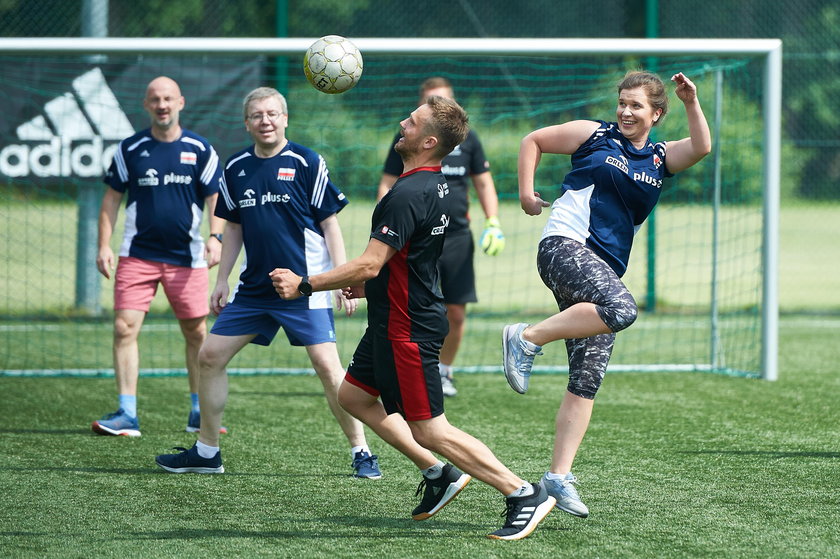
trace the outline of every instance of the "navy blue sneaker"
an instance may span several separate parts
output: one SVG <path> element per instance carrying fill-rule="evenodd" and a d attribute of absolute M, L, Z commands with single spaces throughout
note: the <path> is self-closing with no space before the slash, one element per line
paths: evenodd
<path fill-rule="evenodd" d="M 357 478 L 370 479 L 379 480 L 382 476 L 379 468 L 377 455 L 372 455 L 364 451 L 360 451 L 355 454 L 352 464 L 354 471 L 353 476 Z"/>
<path fill-rule="evenodd" d="M 94 432 L 101 435 L 118 436 L 140 437 L 141 433 L 139 429 L 139 418 L 128 416 L 123 409 L 118 409 L 117 411 L 107 415 L 91 424 L 91 427 Z"/>
<path fill-rule="evenodd" d="M 191 410 L 189 415 L 187 427 L 186 428 L 186 432 L 195 433 L 200 432 L 200 412 Z M 227 434 L 228 430 L 225 426 L 220 426 L 219 433 L 223 434 Z"/>
<path fill-rule="evenodd" d="M 201 457 L 198 452 L 195 444 L 189 449 L 178 447 L 174 448 L 180 452 L 176 454 L 172 454 L 158 455 L 155 460 L 158 466 L 171 473 L 189 473 L 212 474 L 223 473 L 224 469 L 221 458 L 221 453 L 219 450 L 214 457 L 209 459 Z"/>

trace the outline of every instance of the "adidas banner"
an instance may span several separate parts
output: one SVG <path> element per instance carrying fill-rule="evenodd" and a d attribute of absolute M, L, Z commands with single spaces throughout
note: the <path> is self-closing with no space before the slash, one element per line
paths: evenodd
<path fill-rule="evenodd" d="M 109 166 L 118 142 L 138 131 L 149 127 L 150 119 L 143 107 L 146 86 L 155 77 L 166 75 L 178 81 L 186 103 L 180 117 L 181 126 L 207 138 L 213 144 L 222 159 L 251 142 L 243 126 L 242 100 L 250 90 L 264 84 L 263 60 L 257 58 L 229 60 L 188 58 L 142 57 L 127 64 L 107 62 L 92 64 L 69 59 L 34 60 L 29 64 L 13 63 L 7 59 L 0 62 L 1 88 L 6 110 L 0 112 L 0 177 L 20 181 L 54 182 L 58 179 L 101 178 Z"/>

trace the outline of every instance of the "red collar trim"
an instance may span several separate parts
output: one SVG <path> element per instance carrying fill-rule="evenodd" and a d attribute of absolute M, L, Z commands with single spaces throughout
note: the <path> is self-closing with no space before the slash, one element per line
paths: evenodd
<path fill-rule="evenodd" d="M 433 166 L 429 167 L 419 167 L 406 172 L 399 176 L 402 178 L 420 171 L 425 171 L 440 172 L 442 167 L 440 166 Z"/>

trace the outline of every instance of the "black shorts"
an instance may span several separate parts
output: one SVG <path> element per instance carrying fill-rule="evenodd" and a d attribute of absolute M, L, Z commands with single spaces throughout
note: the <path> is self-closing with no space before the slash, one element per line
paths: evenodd
<path fill-rule="evenodd" d="M 469 229 L 451 234 L 447 233 L 438 266 L 440 277 L 442 295 L 446 304 L 463 304 L 477 302 L 475 282 L 475 273 L 473 261 L 474 255 L 474 241 Z"/>
<path fill-rule="evenodd" d="M 438 364 L 442 341 L 416 342 L 388 340 L 385 336 L 373 335 L 369 327 L 359 343 L 348 368 L 345 380 L 373 395 L 380 398 L 387 413 L 399 413 L 408 421 L 417 421 L 431 419 L 444 413 L 442 388 Z"/>

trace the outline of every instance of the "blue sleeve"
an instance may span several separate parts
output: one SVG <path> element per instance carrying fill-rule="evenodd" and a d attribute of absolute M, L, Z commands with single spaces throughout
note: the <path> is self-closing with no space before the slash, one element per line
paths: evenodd
<path fill-rule="evenodd" d="M 241 225 L 238 205 L 233 199 L 227 181 L 228 173 L 226 170 L 220 177 L 218 182 L 219 186 L 220 197 L 217 201 L 214 212 L 215 216 Z"/>
<path fill-rule="evenodd" d="M 218 155 L 213 146 L 208 143 L 206 151 L 202 153 L 201 172 L 200 176 L 201 192 L 204 197 L 210 196 L 219 192 L 219 186 L 222 173 L 222 169 Z"/>
<path fill-rule="evenodd" d="M 310 205 L 316 222 L 319 223 L 330 216 L 339 212 L 349 203 L 345 196 L 340 190 L 330 179 L 326 163 L 322 157 L 318 155 L 316 160 L 310 163 L 310 170 L 314 165 L 315 169 L 313 179 L 310 183 L 309 187 Z"/>
<path fill-rule="evenodd" d="M 129 184 L 127 175 L 127 171 L 123 149 L 124 142 L 120 142 L 116 149 L 111 163 L 102 181 L 117 192 L 124 193 L 128 188 Z M 126 180 L 123 180 L 122 176 L 125 176 Z M 122 168 L 122 174 L 120 171 Z"/>

